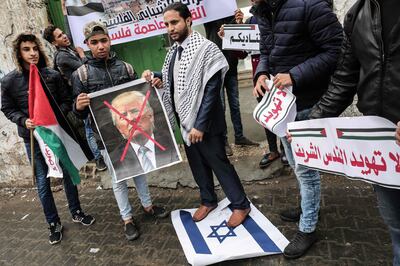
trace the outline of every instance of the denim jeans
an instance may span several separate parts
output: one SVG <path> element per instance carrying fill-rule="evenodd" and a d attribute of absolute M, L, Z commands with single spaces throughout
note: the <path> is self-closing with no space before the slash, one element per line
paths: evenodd
<path fill-rule="evenodd" d="M 302 214 L 301 215 L 299 225 L 299 231 L 306 233 L 310 233 L 315 231 L 318 220 L 318 214 L 320 206 L 320 176 L 318 171 L 312 170 L 303 166 L 295 165 L 294 159 L 290 145 L 285 137 L 281 138 L 289 164 L 294 171 L 300 187 L 301 203 Z M 308 116 L 311 110 L 312 109 L 306 109 L 298 112 L 296 117 L 296 121 L 308 120 Z"/>
<path fill-rule="evenodd" d="M 49 223 L 55 223 L 60 221 L 50 185 L 50 178 L 47 179 L 48 167 L 42 154 L 39 145 L 35 140 L 34 149 L 34 157 L 36 182 L 38 191 L 38 195 L 42 205 L 46 220 Z M 69 208 L 71 215 L 75 214 L 78 210 L 81 211 L 80 203 L 78 193 L 77 187 L 73 184 L 69 175 L 60 162 L 60 166 L 62 167 L 63 171 L 63 179 L 64 189 L 67 199 Z M 30 143 L 25 143 L 25 145 L 29 161 L 31 161 L 31 150 Z"/>
<path fill-rule="evenodd" d="M 97 144 L 97 142 L 90 122 L 88 117 L 84 120 L 85 128 L 86 138 L 89 146 L 93 154 L 95 160 L 97 160 L 101 158 L 101 154 Z"/>
<path fill-rule="evenodd" d="M 113 178 L 113 189 L 114 193 L 120 212 L 121 217 L 124 221 L 132 219 L 132 207 L 129 201 L 128 192 L 127 180 L 122 181 L 118 183 Z M 146 178 L 146 175 L 140 175 L 133 178 L 138 195 L 142 205 L 144 208 L 149 207 L 152 205 L 151 197 L 150 194 Z"/>
<path fill-rule="evenodd" d="M 235 140 L 243 138 L 243 129 L 240 112 L 239 93 L 237 75 L 226 75 L 224 81 L 224 88 L 226 87 L 226 92 L 230 109 L 231 119 L 233 126 L 234 130 Z M 222 89 L 221 92 L 221 96 L 224 110 L 226 109 L 225 104 L 225 98 L 224 89 Z M 225 136 L 227 135 L 225 131 Z"/>
<path fill-rule="evenodd" d="M 389 231 L 392 241 L 392 246 L 394 258 L 393 259 L 393 266 L 400 266 L 400 189 L 392 189 L 376 185 L 374 185 L 374 189 L 376 193 L 377 197 L 378 207 L 381 215 L 385 223 L 389 227 Z"/>

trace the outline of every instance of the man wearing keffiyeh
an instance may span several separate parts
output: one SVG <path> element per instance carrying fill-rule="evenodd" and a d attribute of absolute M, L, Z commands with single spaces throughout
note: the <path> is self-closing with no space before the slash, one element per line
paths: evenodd
<path fill-rule="evenodd" d="M 196 222 L 203 220 L 217 205 L 218 200 L 214 190 L 213 171 L 216 176 L 227 197 L 231 201 L 232 214 L 228 222 L 228 226 L 235 227 L 241 224 L 250 212 L 250 205 L 236 171 L 229 161 L 225 153 L 224 136 L 226 125 L 222 102 L 219 94 L 225 74 L 228 69 L 228 64 L 222 53 L 216 45 L 191 29 L 192 17 L 187 6 L 181 3 L 173 3 L 164 10 L 164 21 L 169 35 L 175 42 L 166 57 L 162 72 L 163 88 L 161 92 L 164 105 L 167 111 L 172 124 L 178 123 L 185 143 L 185 149 L 194 178 L 200 189 L 201 202 L 200 206 L 194 214 L 192 219 Z M 152 82 L 161 82 L 156 77 Z M 150 81 L 150 74 L 145 77 Z"/>

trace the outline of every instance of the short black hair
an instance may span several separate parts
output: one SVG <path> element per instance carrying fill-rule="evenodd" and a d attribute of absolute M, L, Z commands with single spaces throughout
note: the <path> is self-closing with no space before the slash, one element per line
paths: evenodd
<path fill-rule="evenodd" d="M 49 42 L 50 43 L 51 43 L 55 40 L 54 37 L 53 32 L 54 34 L 54 32 L 57 28 L 57 27 L 53 25 L 49 25 L 49 26 L 45 28 L 43 34 L 43 38 Z"/>
<path fill-rule="evenodd" d="M 170 10 L 176 11 L 179 13 L 180 17 L 181 17 L 186 20 L 187 18 L 192 17 L 191 13 L 186 5 L 180 2 L 176 2 L 174 3 L 173 3 L 168 6 L 163 10 L 163 14 L 164 14 L 168 11 L 172 11 Z"/>

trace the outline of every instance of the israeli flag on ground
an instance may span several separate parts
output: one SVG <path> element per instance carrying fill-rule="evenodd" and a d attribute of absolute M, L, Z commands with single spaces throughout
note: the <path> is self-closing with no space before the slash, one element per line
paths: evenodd
<path fill-rule="evenodd" d="M 217 208 L 210 213 L 204 220 L 196 223 L 192 220 L 192 216 L 197 209 L 188 209 L 176 210 L 171 213 L 172 222 L 187 259 L 191 265 L 207 265 L 223 261 L 269 255 L 282 253 L 289 242 L 275 226 L 251 203 L 251 212 L 243 224 L 235 228 L 228 228 L 227 222 L 232 213 L 229 200 L 226 198 L 219 203 Z"/>

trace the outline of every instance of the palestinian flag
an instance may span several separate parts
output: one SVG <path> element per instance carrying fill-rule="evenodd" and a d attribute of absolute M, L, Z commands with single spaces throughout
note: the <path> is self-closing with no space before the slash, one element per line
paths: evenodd
<path fill-rule="evenodd" d="M 34 131 L 34 135 L 40 145 L 47 145 L 57 158 L 51 160 L 59 160 L 67 171 L 71 177 L 72 181 L 75 185 L 80 183 L 80 179 L 79 170 L 88 160 L 72 130 L 55 101 L 53 97 L 48 89 L 44 90 L 41 83 L 40 75 L 36 66 L 32 64 L 30 67 L 29 90 L 29 115 L 36 126 Z M 44 147 L 40 147 L 43 152 Z"/>
<path fill-rule="evenodd" d="M 339 139 L 358 140 L 371 140 L 375 141 L 384 140 L 395 140 L 395 134 L 396 128 L 394 127 L 392 128 L 337 128 L 336 131 L 337 136 Z"/>
<path fill-rule="evenodd" d="M 289 132 L 291 133 L 292 137 L 317 137 L 326 138 L 327 136 L 325 128 L 305 128 L 303 129 L 290 129 Z"/>

